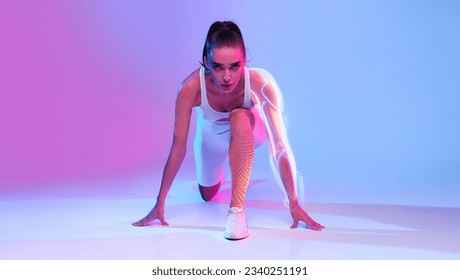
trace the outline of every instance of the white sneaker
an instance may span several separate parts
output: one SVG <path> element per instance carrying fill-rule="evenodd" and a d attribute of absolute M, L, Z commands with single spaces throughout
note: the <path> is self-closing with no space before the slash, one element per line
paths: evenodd
<path fill-rule="evenodd" d="M 237 240 L 246 238 L 249 234 L 247 226 L 247 223 L 244 209 L 236 207 L 231 207 L 228 212 L 228 216 L 225 230 L 224 235 L 225 238 L 231 240 Z"/>

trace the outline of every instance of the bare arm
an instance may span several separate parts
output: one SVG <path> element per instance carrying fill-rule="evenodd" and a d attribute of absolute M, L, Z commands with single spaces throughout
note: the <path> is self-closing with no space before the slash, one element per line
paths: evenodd
<path fill-rule="evenodd" d="M 291 215 L 294 221 L 292 227 L 297 227 L 299 220 L 305 222 L 311 228 L 315 230 L 321 230 L 325 228 L 309 217 L 307 213 L 299 206 L 298 190 L 303 191 L 299 184 L 295 160 L 289 143 L 282 113 L 283 107 L 283 103 L 281 92 L 272 76 L 268 72 L 264 71 L 262 75 L 266 77 L 259 81 L 260 90 L 256 90 L 256 102 L 260 105 L 266 128 L 269 140 L 270 157 L 272 168 L 279 183 L 284 187 L 291 211 Z"/>
<path fill-rule="evenodd" d="M 271 163 L 279 183 L 284 187 L 289 203 L 298 202 L 298 192 L 296 187 L 297 183 L 297 171 L 294 156 L 290 147 L 282 113 L 283 106 L 282 101 L 282 97 L 276 85 L 269 81 L 267 81 L 262 86 L 260 92 L 260 104 L 262 111 L 265 124 L 267 129 L 268 135 Z"/>
<path fill-rule="evenodd" d="M 181 166 L 186 153 L 186 147 L 193 104 L 193 99 L 184 87 L 181 86 L 176 100 L 175 109 L 175 118 L 173 140 L 169 155 L 163 171 L 163 175 L 159 193 L 157 199 L 157 203 L 160 205 L 164 205 L 166 197 L 172 184 L 174 179 L 178 172 Z"/>
<path fill-rule="evenodd" d="M 172 185 L 173 181 L 179 170 L 186 154 L 186 147 L 189 129 L 192 110 L 197 103 L 197 87 L 192 75 L 187 80 L 182 83 L 179 89 L 175 105 L 175 116 L 173 140 L 169 155 L 163 171 L 162 179 L 158 195 L 156 204 L 146 217 L 132 224 L 135 226 L 142 226 L 149 225 L 154 219 L 159 219 L 162 225 L 168 225 L 164 218 L 164 206 L 167 195 Z"/>

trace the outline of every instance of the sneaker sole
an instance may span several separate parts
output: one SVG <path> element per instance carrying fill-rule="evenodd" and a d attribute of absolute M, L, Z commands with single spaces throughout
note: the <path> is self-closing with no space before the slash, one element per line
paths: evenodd
<path fill-rule="evenodd" d="M 248 237 L 250 235 L 248 234 L 242 237 L 238 237 L 228 236 L 229 237 L 225 236 L 223 237 L 226 238 L 228 240 L 235 241 L 244 239 Z"/>

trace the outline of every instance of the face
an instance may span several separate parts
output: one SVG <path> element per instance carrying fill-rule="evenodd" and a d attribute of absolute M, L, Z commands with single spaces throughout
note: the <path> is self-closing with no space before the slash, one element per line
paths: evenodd
<path fill-rule="evenodd" d="M 225 93 L 231 93 L 238 85 L 244 72 L 244 67 L 246 63 L 243 50 L 239 47 L 228 47 L 226 46 L 224 47 L 213 48 L 210 53 L 208 59 L 205 60 L 207 68 L 211 70 L 211 74 L 212 80 L 218 89 Z"/>

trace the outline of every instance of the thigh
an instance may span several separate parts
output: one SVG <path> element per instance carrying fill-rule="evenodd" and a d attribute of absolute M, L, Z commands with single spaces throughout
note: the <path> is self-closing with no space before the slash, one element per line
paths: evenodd
<path fill-rule="evenodd" d="M 257 147 L 263 144 L 267 139 L 267 134 L 266 129 L 260 109 L 260 107 L 256 105 L 256 106 L 252 107 L 250 110 L 254 116 L 254 127 L 253 131 L 255 146 Z"/>
<path fill-rule="evenodd" d="M 197 176 L 198 183 L 203 186 L 213 186 L 219 182 L 224 168 L 224 163 L 228 156 L 228 151 L 230 139 L 230 129 L 222 131 L 221 127 L 217 132 L 210 127 L 206 128 L 198 128 L 195 138 L 194 147 L 194 152 Z"/>

